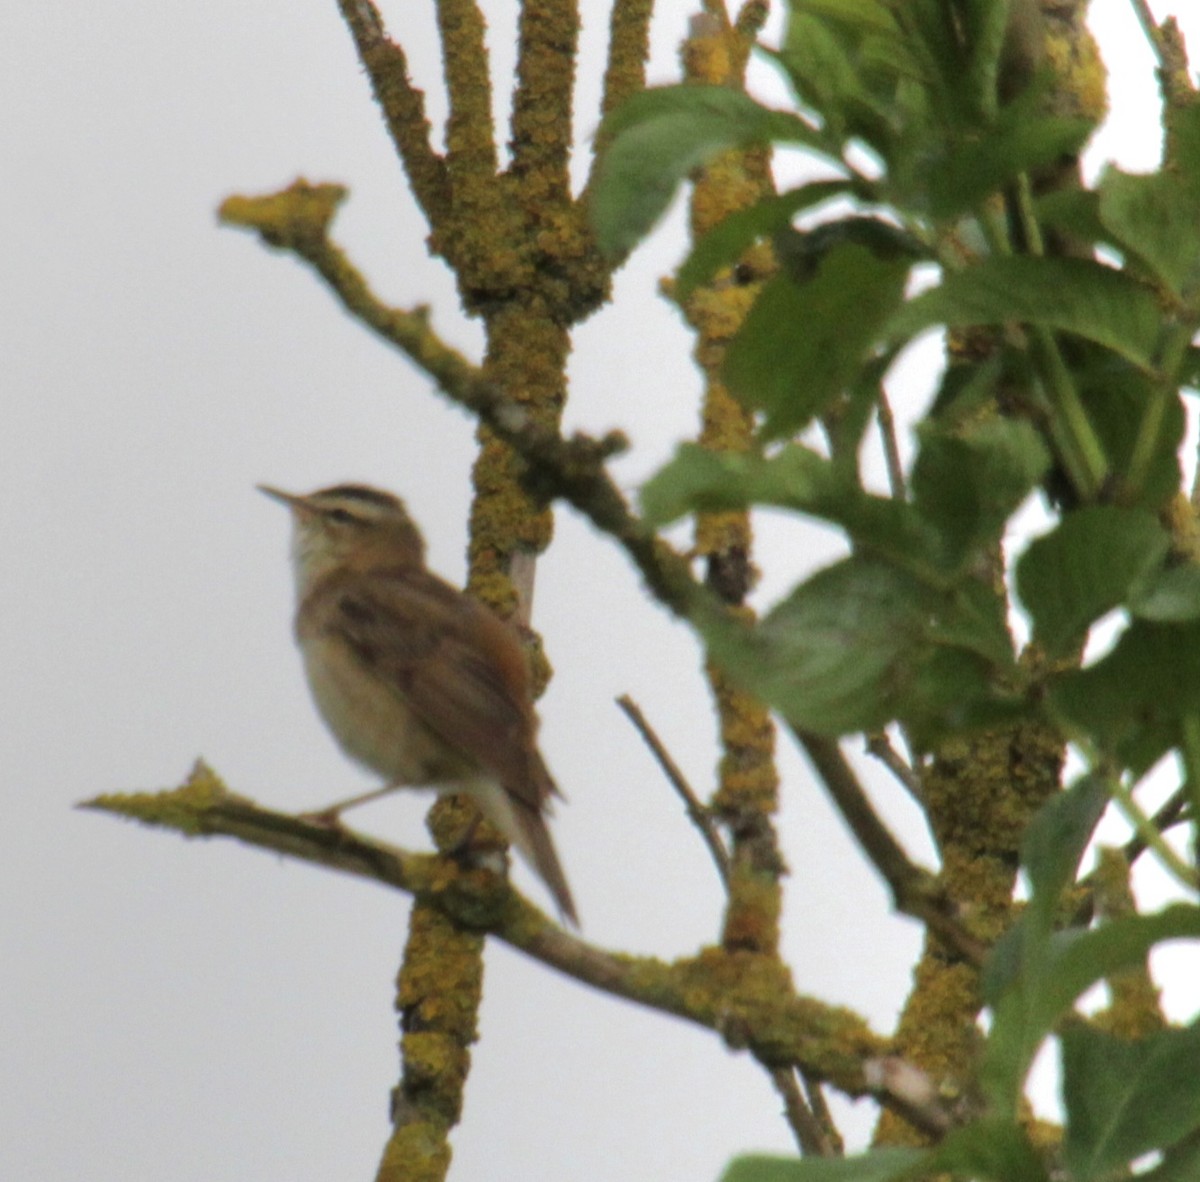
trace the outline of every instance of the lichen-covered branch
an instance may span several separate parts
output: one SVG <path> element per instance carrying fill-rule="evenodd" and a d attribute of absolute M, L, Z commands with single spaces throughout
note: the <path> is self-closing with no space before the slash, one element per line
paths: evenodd
<path fill-rule="evenodd" d="M 403 164 L 415 197 L 431 227 L 442 223 L 450 214 L 450 189 L 445 161 L 432 148 L 429 123 L 425 111 L 423 93 L 412 85 L 403 48 L 388 38 L 381 17 L 371 0 L 339 0 L 339 8 L 354 39 L 356 48 L 384 117 L 385 124 Z"/>
<path fill-rule="evenodd" d="M 778 803 L 778 776 L 774 760 L 774 726 L 766 706 L 735 683 L 716 663 L 709 661 L 705 669 L 717 714 L 721 756 L 712 809 L 730 835 L 730 870 L 722 939 L 726 946 L 777 954 L 782 896 L 780 880 L 785 870 L 773 821 Z M 715 453 L 744 451 L 755 445 L 754 416 L 728 390 L 722 377 L 726 351 L 756 296 L 758 285 L 740 285 L 721 277 L 690 298 L 683 310 L 696 333 L 696 355 L 705 379 L 699 444 Z M 744 604 L 755 582 L 750 517 L 747 510 L 701 514 L 697 517 L 695 550 L 705 563 L 707 587 L 736 615 L 749 621 L 753 616 Z M 759 149 L 728 151 L 705 165 L 695 176 L 690 206 L 693 237 L 699 238 L 718 222 L 766 196 L 772 189 L 765 153 Z M 694 19 L 682 52 L 687 80 L 697 83 L 741 86 L 751 42 L 730 25 L 722 6 L 709 5 L 709 14 Z"/>
<path fill-rule="evenodd" d="M 475 0 L 436 0 L 438 26 L 442 41 L 442 58 L 449 104 L 449 115 L 446 128 L 447 166 L 453 180 L 456 200 L 465 194 L 471 205 L 478 187 L 490 182 L 497 172 L 497 157 L 493 119 L 489 58 L 486 47 L 484 16 Z"/>
<path fill-rule="evenodd" d="M 568 168 L 573 140 L 572 114 L 576 53 L 580 24 L 577 0 L 528 0 L 519 7 L 517 81 L 513 98 L 512 121 L 512 172 L 521 179 L 520 197 L 526 208 L 537 216 L 548 207 L 566 209 L 570 201 Z"/>
<path fill-rule="evenodd" d="M 281 192 L 259 197 L 232 196 L 222 203 L 218 216 L 228 224 L 255 230 L 267 245 L 294 253 L 318 272 L 350 314 L 400 350 L 432 380 L 444 395 L 477 416 L 520 454 L 532 471 L 525 481 L 539 486 L 546 494 L 562 497 L 590 518 L 598 528 L 614 537 L 633 559 L 656 598 L 683 618 L 720 611 L 713 595 L 693 578 L 686 560 L 644 526 L 604 468 L 604 461 L 623 445 L 618 435 L 597 441 L 581 437 L 566 441 L 555 428 L 543 425 L 456 350 L 445 344 L 432 329 L 426 309 L 398 310 L 380 302 L 341 249 L 327 238 L 328 226 L 346 191 L 338 185 L 311 185 L 301 180 Z"/>
<path fill-rule="evenodd" d="M 81 807 L 113 813 L 192 837 L 229 836 L 246 844 L 341 871 L 412 894 L 430 909 L 452 919 L 454 929 L 478 937 L 486 932 L 536 960 L 597 989 L 686 1020 L 718 1033 L 732 1049 L 744 1049 L 769 1066 L 793 1067 L 852 1096 L 874 1094 L 885 1104 L 903 1102 L 872 1082 L 891 1047 L 853 1012 L 796 994 L 787 970 L 775 957 L 712 947 L 674 962 L 610 952 L 561 929 L 490 870 L 464 865 L 454 858 L 412 854 L 344 828 L 268 810 L 230 792 L 212 770 L 198 763 L 185 785 L 169 792 L 98 796 Z"/>
<path fill-rule="evenodd" d="M 290 250 L 311 263 L 351 313 L 405 353 L 449 398 L 478 416 L 519 453 L 531 469 L 526 478 L 548 495 L 560 496 L 585 514 L 597 528 L 613 537 L 637 565 L 649 589 L 664 606 L 684 619 L 729 621 L 729 614 L 711 590 L 694 579 L 687 560 L 647 529 L 630 508 L 603 465 L 619 444 L 617 440 L 563 439 L 558 432 L 535 421 L 459 353 L 437 338 L 423 309 L 405 313 L 380 303 L 340 249 L 326 238 L 327 225 L 344 191 L 335 186 L 312 186 L 299 182 L 282 193 L 260 198 L 229 198 L 220 212 L 225 221 L 257 230 L 270 245 Z M 867 851 L 892 886 L 899 908 L 929 924 L 973 962 L 980 958 L 980 946 L 962 933 L 943 897 L 926 893 L 927 872 L 911 864 L 872 812 L 850 768 L 830 740 L 802 739 L 833 798 L 871 841 Z"/>
<path fill-rule="evenodd" d="M 890 888 L 896 909 L 921 921 L 963 960 L 976 967 L 982 965 L 987 949 L 986 944 L 969 933 L 958 920 L 955 899 L 938 885 L 936 878 L 928 871 L 913 863 L 872 806 L 860 782 L 834 739 L 794 730 L 793 734 L 813 765 L 822 784 L 858 843 Z"/>
<path fill-rule="evenodd" d="M 655 0 L 613 0 L 610 19 L 608 56 L 605 70 L 600 113 L 603 118 L 633 94 L 645 87 L 645 69 L 649 51 L 649 30 Z M 596 157 L 600 155 L 604 142 L 598 139 Z"/>

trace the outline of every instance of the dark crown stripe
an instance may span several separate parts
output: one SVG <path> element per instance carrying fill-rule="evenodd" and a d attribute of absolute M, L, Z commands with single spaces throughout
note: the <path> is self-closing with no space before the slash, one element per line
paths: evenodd
<path fill-rule="evenodd" d="M 390 494 L 366 486 L 353 484 L 343 484 L 321 490 L 317 495 L 323 497 L 337 497 L 361 502 L 385 508 L 394 508 L 398 503 L 396 498 Z"/>

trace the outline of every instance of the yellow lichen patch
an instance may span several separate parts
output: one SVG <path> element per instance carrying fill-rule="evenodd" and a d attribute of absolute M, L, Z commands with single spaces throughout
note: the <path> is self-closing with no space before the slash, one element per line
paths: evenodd
<path fill-rule="evenodd" d="M 702 183 L 697 184 L 690 210 L 693 233 L 698 238 L 734 211 L 748 207 L 765 195 L 764 186 L 767 179 L 760 151 L 737 149 L 720 153 L 704 166 Z"/>
<path fill-rule="evenodd" d="M 1165 504 L 1160 512 L 1165 526 L 1170 532 L 1175 552 L 1192 563 L 1200 563 L 1200 521 L 1196 509 L 1181 491 Z"/>
<path fill-rule="evenodd" d="M 751 525 L 747 514 L 741 511 L 727 511 L 702 514 L 697 520 L 695 534 L 695 552 L 702 556 L 722 554 L 736 549 L 748 554 L 752 543 Z"/>
<path fill-rule="evenodd" d="M 981 1004 L 977 971 L 967 965 L 947 963 L 939 954 L 926 951 L 914 974 L 914 984 L 897 1033 L 897 1050 L 906 1059 L 926 1072 L 942 1090 L 957 1095 L 961 1080 L 968 1079 L 977 1058 L 982 1036 L 975 1023 Z M 930 1141 L 928 1134 L 918 1130 L 890 1111 L 884 1111 L 878 1125 L 874 1141 L 881 1145 L 927 1145 Z"/>
<path fill-rule="evenodd" d="M 744 451 L 749 449 L 753 435 L 753 417 L 741 402 L 732 396 L 725 385 L 717 379 L 709 382 L 703 410 L 703 420 L 700 443 L 713 451 Z"/>
<path fill-rule="evenodd" d="M 776 957 L 741 951 L 729 951 L 721 947 L 704 948 L 695 958 L 677 962 L 681 998 L 688 1011 L 706 1017 L 732 1046 L 745 1046 L 745 1031 L 762 1029 L 762 1016 L 779 1007 L 780 999 L 788 997 L 793 990 L 789 970 Z"/>
<path fill-rule="evenodd" d="M 552 517 L 548 510 L 540 510 L 518 483 L 518 467 L 510 448 L 488 432 L 481 432 L 482 446 L 473 470 L 476 495 L 472 506 L 469 551 L 472 592 L 503 614 L 505 609 L 487 597 L 480 580 L 498 573 L 507 574 L 507 556 L 517 548 L 539 553 L 548 545 L 552 534 Z"/>
<path fill-rule="evenodd" d="M 301 243 L 323 240 L 334 215 L 349 191 L 344 186 L 328 183 L 312 185 L 300 177 L 287 188 L 272 194 L 254 197 L 232 195 L 224 200 L 218 210 L 218 217 L 223 223 L 257 230 L 270 245 L 295 249 Z"/>
<path fill-rule="evenodd" d="M 411 1016 L 409 1026 L 451 1037 L 462 1046 L 469 1045 L 477 1036 L 475 1007 L 482 980 L 482 965 L 478 959 L 483 937 L 456 929 L 453 922 L 433 907 L 413 908 L 408 947 L 436 950 L 438 955 L 417 959 L 407 958 L 398 983 L 397 1008 Z"/>
<path fill-rule="evenodd" d="M 1054 113 L 1084 116 L 1099 122 L 1107 111 L 1107 74 L 1098 46 L 1088 30 L 1085 21 L 1086 3 L 1077 3 L 1072 6 L 1060 7 L 1046 24 L 1045 52 L 1047 61 L 1057 78 L 1053 93 Z"/>
<path fill-rule="evenodd" d="M 958 845 L 962 850 L 1012 859 L 1014 867 L 1022 836 L 1033 814 L 1057 787 L 1062 754 L 1061 741 L 1046 728 L 1028 725 L 1009 731 L 996 731 L 948 741 L 941 746 L 925 777 L 925 792 L 936 833 L 942 846 Z"/>
<path fill-rule="evenodd" d="M 405 1064 L 405 1082 L 408 1087 L 426 1090 L 440 1087 L 452 1091 L 465 1078 L 469 1065 L 469 1054 L 451 1038 L 439 1033 L 428 1031 L 404 1033 L 401 1042 Z"/>
<path fill-rule="evenodd" d="M 727 949 L 769 952 L 778 946 L 781 902 L 777 868 L 771 868 L 764 872 L 747 865 L 748 859 L 739 859 L 732 871 L 734 882 L 730 891 L 730 902 L 725 914 L 722 930 L 722 943 Z"/>
<path fill-rule="evenodd" d="M 81 807 L 114 813 L 150 824 L 176 830 L 189 836 L 202 835 L 207 831 L 204 822 L 205 813 L 218 804 L 240 799 L 229 792 L 224 783 L 202 760 L 197 760 L 183 785 L 171 791 L 103 794 L 81 803 Z"/>
<path fill-rule="evenodd" d="M 427 1119 L 408 1120 L 395 1128 L 385 1147 L 376 1177 L 376 1182 L 444 1182 L 450 1165 L 451 1151 L 446 1136 L 448 1129 L 444 1122 Z"/>
<path fill-rule="evenodd" d="M 711 355 L 705 351 L 715 345 L 725 346 L 737 333 L 757 298 L 759 287 L 754 284 L 744 285 L 726 283 L 698 289 L 688 300 L 685 311 L 689 322 L 701 335 L 697 348 L 697 357 L 705 371 L 714 371 L 723 363 L 724 351 Z"/>

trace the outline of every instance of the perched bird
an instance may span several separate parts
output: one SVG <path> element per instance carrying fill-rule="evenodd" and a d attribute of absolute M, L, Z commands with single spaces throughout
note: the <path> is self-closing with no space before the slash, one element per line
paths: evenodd
<path fill-rule="evenodd" d="M 293 524 L 292 554 L 297 596 L 295 631 L 313 698 L 329 729 L 348 755 L 386 779 L 385 788 L 331 807 L 329 815 L 402 786 L 431 787 L 443 793 L 467 793 L 542 878 L 563 916 L 578 926 L 573 901 L 546 823 L 545 811 L 555 786 L 538 751 L 528 664 L 516 632 L 488 609 L 426 569 L 424 541 L 399 498 L 371 487 L 346 483 L 301 496 L 260 485 L 260 491 L 290 507 Z"/>

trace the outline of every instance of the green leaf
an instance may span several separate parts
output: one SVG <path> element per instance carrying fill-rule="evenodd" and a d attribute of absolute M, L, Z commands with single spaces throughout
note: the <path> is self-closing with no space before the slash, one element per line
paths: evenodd
<path fill-rule="evenodd" d="M 990 1182 L 1048 1182 L 1048 1176 L 1039 1156 L 1032 1146 L 1025 1131 L 1017 1124 L 997 1119 L 985 1119 L 951 1132 L 932 1153 L 925 1167 L 931 1171 L 944 1170 L 975 1179 L 986 1179 Z"/>
<path fill-rule="evenodd" d="M 895 717 L 904 724 L 915 745 L 927 751 L 949 736 L 981 728 L 1013 727 L 1024 719 L 1028 713 L 1025 703 L 1008 695 L 1002 695 L 994 688 L 994 667 L 976 652 L 964 648 L 938 647 L 936 642 L 926 649 L 916 648 L 911 656 L 909 668 L 904 670 L 905 688 L 902 696 L 897 695 L 894 705 Z M 935 637 L 939 630 L 936 624 L 930 630 Z"/>
<path fill-rule="evenodd" d="M 606 142 L 589 207 L 600 250 L 609 257 L 623 257 L 650 229 L 666 209 L 680 183 L 694 170 L 723 150 L 780 140 L 820 149 L 820 138 L 810 125 L 795 115 L 762 107 L 740 91 L 721 86 L 682 85 L 644 91 L 635 95 L 605 119 L 599 134 L 602 142 Z"/>
<path fill-rule="evenodd" d="M 1085 849 L 1110 797 L 1102 778 L 1085 776 L 1040 808 L 1023 836 L 1020 859 L 1030 880 L 1033 896 L 1018 922 L 1005 933 L 992 950 L 983 977 L 984 998 L 994 1011 L 981 1078 L 982 1085 L 998 1111 L 1012 1114 L 1034 1055 L 1045 1033 L 1035 1013 L 1052 954 L 1051 936 L 1062 890 L 1074 880 Z"/>
<path fill-rule="evenodd" d="M 1200 1127 L 1200 1024 L 1180 1029 L 1169 1029 L 1133 1043 L 1083 1025 L 1069 1025 L 1061 1034 L 1064 1101 L 1067 1113 L 1065 1159 L 1073 1177 L 1082 1181 L 1105 1178 L 1143 1153 L 1170 1145 Z"/>
<path fill-rule="evenodd" d="M 910 259 L 880 258 L 859 244 L 849 243 L 832 248 L 822 259 L 815 277 L 799 286 L 783 273 L 767 282 L 727 352 L 724 375 L 734 393 L 749 406 L 766 411 L 765 436 L 790 436 L 800 430 L 851 384 L 889 317 L 901 302 Z"/>
<path fill-rule="evenodd" d="M 1026 830 L 1021 843 L 1021 860 L 1030 881 L 1033 897 L 1025 913 L 1034 915 L 1038 926 L 1045 933 L 1049 932 L 1061 892 L 1074 880 L 1085 850 L 1109 800 L 1109 792 L 1102 777 L 1084 776 L 1065 791 L 1054 796 L 1039 810 Z"/>
<path fill-rule="evenodd" d="M 1161 624 L 1135 619 L 1106 657 L 1081 671 L 1064 673 L 1047 684 L 1048 706 L 1068 728 L 1090 736 L 1100 750 L 1115 756 L 1135 774 L 1142 774 L 1178 740 L 1180 719 L 1200 710 L 1200 623 Z"/>
<path fill-rule="evenodd" d="M 982 976 L 983 997 L 986 1004 L 994 1008 L 998 1005 L 1005 991 L 1016 981 L 1024 966 L 1023 958 L 1025 941 L 1025 932 L 1020 923 L 1016 923 L 1005 931 L 994 944 L 987 958 Z"/>
<path fill-rule="evenodd" d="M 915 69 L 905 41 L 886 5 L 859 2 L 850 4 L 824 5 L 805 1 L 791 5 L 782 47 L 775 57 L 789 77 L 800 101 L 819 114 L 829 137 L 838 143 L 856 135 L 886 155 L 898 109 L 893 101 L 896 73 L 907 65 L 910 73 Z"/>
<path fill-rule="evenodd" d="M 842 527 L 853 541 L 917 567 L 933 541 L 911 505 L 864 493 L 842 468 L 802 445 L 788 445 L 770 458 L 747 453 L 716 453 L 699 445 L 685 444 L 679 448 L 674 458 L 642 487 L 640 498 L 645 518 L 653 526 L 661 526 L 693 511 L 707 512 L 740 509 L 753 505 L 767 505 L 794 510 Z"/>
<path fill-rule="evenodd" d="M 1181 622 L 1200 619 L 1200 566 L 1189 561 L 1180 565 L 1163 570 L 1145 584 L 1135 590 L 1129 601 L 1130 612 L 1136 617 L 1152 621 L 1167 622 Z"/>
<path fill-rule="evenodd" d="M 1035 216 L 1044 231 L 1057 231 L 1084 243 L 1090 244 L 1110 242 L 1111 238 L 1100 217 L 1099 208 L 1099 196 L 1093 189 L 1055 189 L 1035 199 L 1034 206 Z"/>
<path fill-rule="evenodd" d="M 1090 260 L 1071 258 L 991 257 L 962 271 L 945 275 L 942 283 L 906 303 L 889 322 L 886 331 L 894 340 L 905 340 L 933 326 L 959 327 L 1015 322 L 1071 332 L 1113 350 L 1144 369 L 1153 371 L 1161 321 L 1159 306 L 1151 290 L 1117 271 Z"/>
<path fill-rule="evenodd" d="M 1193 1135 L 1167 1150 L 1160 1165 L 1148 1171 L 1137 1175 L 1138 1182 L 1193 1182 L 1200 1177 L 1200 1135 Z"/>
<path fill-rule="evenodd" d="M 1004 370 L 1006 357 L 1001 353 L 980 361 L 956 361 L 951 358 L 944 369 L 940 385 L 928 417 L 940 427 L 947 430 L 957 426 L 969 426 L 980 421 L 986 411 L 991 411 Z"/>
<path fill-rule="evenodd" d="M 1200 938 L 1200 908 L 1177 903 L 1156 914 L 1121 917 L 1090 931 L 1075 928 L 1055 933 L 1047 940 L 1040 940 L 1024 925 L 1018 925 L 1021 936 L 1004 938 L 1006 971 L 990 974 L 989 995 L 993 997 L 997 982 L 1009 977 L 1006 991 L 992 1003 L 993 1019 L 979 1080 L 996 1112 L 1014 1114 L 1034 1053 L 1067 1010 L 1094 984 L 1124 970 L 1141 965 L 1150 949 L 1165 940 Z M 1021 945 L 1020 966 L 1014 977 L 1011 972 L 1017 942 Z"/>
<path fill-rule="evenodd" d="M 1079 150 L 1091 132 L 1093 124 L 1087 119 L 1041 116 L 1021 106 L 1007 109 L 1004 121 L 956 147 L 943 159 L 933 162 L 926 176 L 931 212 L 937 219 L 951 219 L 976 208 L 983 200 L 1013 180 L 1019 173 L 1039 169 Z"/>
<path fill-rule="evenodd" d="M 852 186 L 846 180 L 812 182 L 774 197 L 766 198 L 747 208 L 730 214 L 701 238 L 676 276 L 675 297 L 682 302 L 698 287 L 709 281 L 720 268 L 732 264 L 751 245 L 760 238 L 769 237 L 779 229 L 789 225 L 796 214 L 824 202 L 847 194 Z"/>
<path fill-rule="evenodd" d="M 1200 221 L 1197 217 L 1197 194 L 1193 187 L 1171 172 L 1134 176 L 1109 166 L 1098 185 L 1100 218 L 1117 243 L 1132 253 L 1167 287 L 1178 297 L 1187 298 L 1194 293 L 1200 277 Z"/>
<path fill-rule="evenodd" d="M 964 428 L 948 430 L 927 422 L 919 431 L 921 446 L 912 474 L 913 495 L 920 514 L 939 532 L 945 564 L 953 568 L 968 562 L 980 549 L 998 543 L 1008 519 L 1043 478 L 1050 465 L 1050 455 L 1036 430 L 1026 422 L 1007 419 L 993 419 Z"/>
<path fill-rule="evenodd" d="M 1200 907 L 1182 903 L 1171 905 L 1157 913 L 1124 917 L 1110 921 L 1093 930 L 1085 931 L 1074 929 L 1057 933 L 1051 942 L 1051 952 L 1031 1016 L 1040 1037 L 1046 1035 L 1065 1011 L 1094 984 L 1124 970 L 1141 966 L 1148 952 L 1157 944 L 1174 939 L 1200 939 Z"/>
<path fill-rule="evenodd" d="M 1182 400 L 1178 394 L 1170 395 L 1149 375 L 1107 352 L 1091 346 L 1079 346 L 1073 368 L 1081 400 L 1118 481 L 1130 470 L 1143 419 L 1151 403 L 1169 396 L 1152 455 L 1139 484 L 1136 502 L 1127 500 L 1135 492 L 1125 480 L 1118 485 L 1126 503 L 1155 511 L 1178 492 L 1182 479 L 1179 455 L 1185 424 Z"/>
<path fill-rule="evenodd" d="M 1082 642 L 1092 622 L 1123 602 L 1161 565 L 1170 548 L 1170 539 L 1153 514 L 1145 510 L 1092 505 L 1066 514 L 1056 529 L 1031 543 L 1016 566 L 1017 591 L 1034 624 L 1034 635 L 1051 657 L 1067 654 Z"/>
<path fill-rule="evenodd" d="M 910 1176 L 914 1168 L 927 1157 L 927 1151 L 909 1148 L 887 1148 L 848 1158 L 785 1158 L 762 1155 L 749 1155 L 735 1159 L 721 1176 L 721 1182 L 891 1182 Z"/>
<path fill-rule="evenodd" d="M 911 666 L 910 653 L 922 638 L 928 611 L 928 594 L 916 580 L 883 561 L 854 556 L 814 574 L 763 620 L 756 631 L 756 647 L 735 669 L 748 678 L 752 687 L 798 728 L 830 735 L 879 728 L 894 717 Z"/>
<path fill-rule="evenodd" d="M 980 651 L 1001 657 L 1011 666 L 1011 654 L 996 642 L 993 621 L 980 617 L 979 606 L 956 590 L 937 591 L 900 566 L 876 555 L 859 554 L 823 569 L 802 584 L 750 633 L 704 624 L 710 655 L 737 680 L 776 709 L 797 729 L 832 735 L 875 729 L 898 717 L 921 735 L 933 736 L 1011 716 L 1014 705 L 992 689 L 992 663 Z"/>
<path fill-rule="evenodd" d="M 941 613 L 930 623 L 930 634 L 937 642 L 964 649 L 985 658 L 990 664 L 1007 670 L 1013 667 L 1012 640 L 1007 621 L 1007 600 L 991 584 L 977 578 L 968 577 L 948 591 Z"/>

